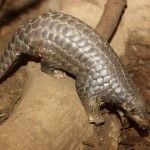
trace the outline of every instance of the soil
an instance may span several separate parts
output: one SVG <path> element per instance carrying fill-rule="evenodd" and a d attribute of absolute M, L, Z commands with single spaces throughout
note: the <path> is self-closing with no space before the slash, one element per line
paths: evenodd
<path fill-rule="evenodd" d="M 128 42 L 126 54 L 125 55 L 121 57 L 121 59 L 123 63 L 126 67 L 133 81 L 139 89 L 143 96 L 144 96 L 147 106 L 148 118 L 150 118 L 150 73 L 150 46 L 149 44 L 144 42 L 143 39 L 137 39 L 136 37 L 132 37 L 130 41 Z M 133 150 L 138 150 L 143 149 L 141 150 L 146 150 L 150 148 L 150 146 L 148 143 L 150 142 L 150 138 L 145 131 L 145 133 L 139 131 L 138 133 L 134 128 L 128 128 L 130 129 L 126 129 L 122 130 L 120 140 L 119 150 L 123 150 L 124 149 L 128 150 L 135 149 Z"/>

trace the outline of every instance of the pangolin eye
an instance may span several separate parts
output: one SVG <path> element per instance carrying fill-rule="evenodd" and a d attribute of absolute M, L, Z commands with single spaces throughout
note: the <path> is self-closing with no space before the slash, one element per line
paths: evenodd
<path fill-rule="evenodd" d="M 132 107 L 131 109 L 132 113 L 135 113 L 136 111 L 135 107 Z"/>

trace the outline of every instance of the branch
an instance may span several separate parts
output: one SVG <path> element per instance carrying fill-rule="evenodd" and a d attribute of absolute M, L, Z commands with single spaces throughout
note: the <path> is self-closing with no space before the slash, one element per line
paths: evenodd
<path fill-rule="evenodd" d="M 20 0 L 20 3 L 19 1 L 7 0 L 0 0 L 0 25 L 6 22 L 11 18 L 12 14 L 19 14 L 19 12 L 26 10 L 29 6 L 33 6 L 33 5 L 41 2 L 42 1 L 34 0 Z"/>
<path fill-rule="evenodd" d="M 5 2 L 5 0 L 0 0 L 0 10 Z"/>
<path fill-rule="evenodd" d="M 105 6 L 105 9 L 101 18 L 97 26 L 96 27 L 96 31 L 98 31 L 102 36 L 105 40 L 109 41 L 111 38 L 118 24 L 120 18 L 124 9 L 127 4 L 127 1 L 125 0 L 107 0 L 107 2 Z"/>

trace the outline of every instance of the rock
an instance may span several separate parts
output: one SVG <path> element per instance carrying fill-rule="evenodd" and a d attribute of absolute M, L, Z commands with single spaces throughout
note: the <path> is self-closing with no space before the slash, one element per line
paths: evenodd
<path fill-rule="evenodd" d="M 68 77 L 64 79 L 58 79 L 51 77 L 40 70 L 40 65 L 32 62 L 30 62 L 27 67 L 28 77 L 24 92 L 22 99 L 13 112 L 9 119 L 4 123 L 0 127 L 0 149 L 11 150 L 19 150 L 24 149 L 31 150 L 35 149 L 38 150 L 42 149 L 47 150 L 51 149 L 55 150 L 62 149 L 75 149 L 85 140 L 89 138 L 92 134 L 93 130 L 93 126 L 87 123 L 87 116 L 82 106 L 78 96 L 75 89 L 74 80 Z"/>

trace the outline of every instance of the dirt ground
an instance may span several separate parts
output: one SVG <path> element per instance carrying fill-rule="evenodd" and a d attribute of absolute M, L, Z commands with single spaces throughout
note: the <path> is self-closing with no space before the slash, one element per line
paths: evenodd
<path fill-rule="evenodd" d="M 142 94 L 145 98 L 145 99 L 147 106 L 147 111 L 149 114 L 149 119 L 150 117 L 150 85 L 149 87 L 150 81 L 150 47 L 148 43 L 143 42 L 143 39 L 136 39 L 138 38 L 133 36 L 129 41 L 126 53 L 125 55 L 121 57 L 122 62 L 123 62 L 127 69 L 131 77 L 136 85 L 139 89 Z M 121 134 L 121 138 L 119 148 L 121 150 L 126 148 L 127 149 L 139 149 L 145 150 L 149 149 L 149 145 L 146 141 L 150 139 L 148 136 L 146 140 L 140 136 L 146 136 L 146 132 L 145 134 L 141 132 L 138 133 L 134 128 L 128 128 L 130 129 L 126 129 L 122 130 Z"/>
<path fill-rule="evenodd" d="M 13 150 L 20 150 L 24 149 L 28 150 L 41 149 L 47 150 L 51 149 L 86 150 L 96 150 L 100 149 L 105 150 L 109 149 L 116 150 L 116 149 L 121 150 L 148 150 L 150 147 L 150 138 L 147 132 L 145 132 L 135 129 L 132 125 L 126 129 L 121 129 L 121 124 L 119 119 L 116 114 L 111 113 L 107 110 L 104 110 L 103 115 L 106 122 L 103 126 L 97 127 L 88 124 L 86 115 L 75 89 L 74 83 L 74 79 L 70 77 L 60 80 L 49 76 L 41 72 L 39 62 L 33 62 L 32 58 L 24 56 L 10 73 L 6 77 L 0 86 L 0 122 L 2 122 L 0 129 L 0 149 Z M 116 41 L 119 39 L 122 49 L 118 54 L 121 54 L 121 60 L 126 67 L 134 82 L 140 90 L 140 92 L 144 95 L 147 105 L 147 110 L 150 116 L 150 42 L 148 34 L 142 34 L 146 31 L 136 29 L 128 31 L 128 36 L 124 26 L 130 26 L 126 24 L 123 25 L 127 16 L 125 16 L 114 38 L 112 42 L 113 47 L 119 50 L 120 46 L 116 45 Z M 74 13 L 77 18 L 79 14 L 73 12 L 77 12 L 81 6 L 81 2 L 84 3 L 85 10 L 80 13 L 80 18 L 86 22 L 92 18 L 89 24 L 94 28 L 99 20 L 93 19 L 94 11 L 102 12 L 105 1 L 103 0 L 101 4 L 95 0 L 94 3 L 88 0 L 87 1 L 77 1 L 71 0 L 66 4 L 60 4 L 60 1 L 50 0 L 52 1 L 45 0 L 45 3 L 41 3 L 35 6 L 30 6 L 27 10 L 22 12 L 18 15 L 11 16 L 5 23 L 1 24 L 0 31 L 0 54 L 8 42 L 15 30 L 28 18 L 30 18 L 45 11 L 52 10 L 58 10 L 61 8 L 63 12 Z M 124 30 L 124 36 L 123 34 L 124 39 L 121 41 L 122 37 L 118 38 Z M 84 15 L 87 10 L 93 13 L 89 15 Z M 141 0 L 137 5 L 141 2 L 141 8 L 143 8 L 142 1 Z M 96 13 L 97 19 L 101 15 Z M 145 30 L 147 30 L 146 25 L 143 25 Z M 68 9 L 71 5 L 73 9 Z M 147 20 L 145 14 L 144 15 L 146 22 Z"/>

